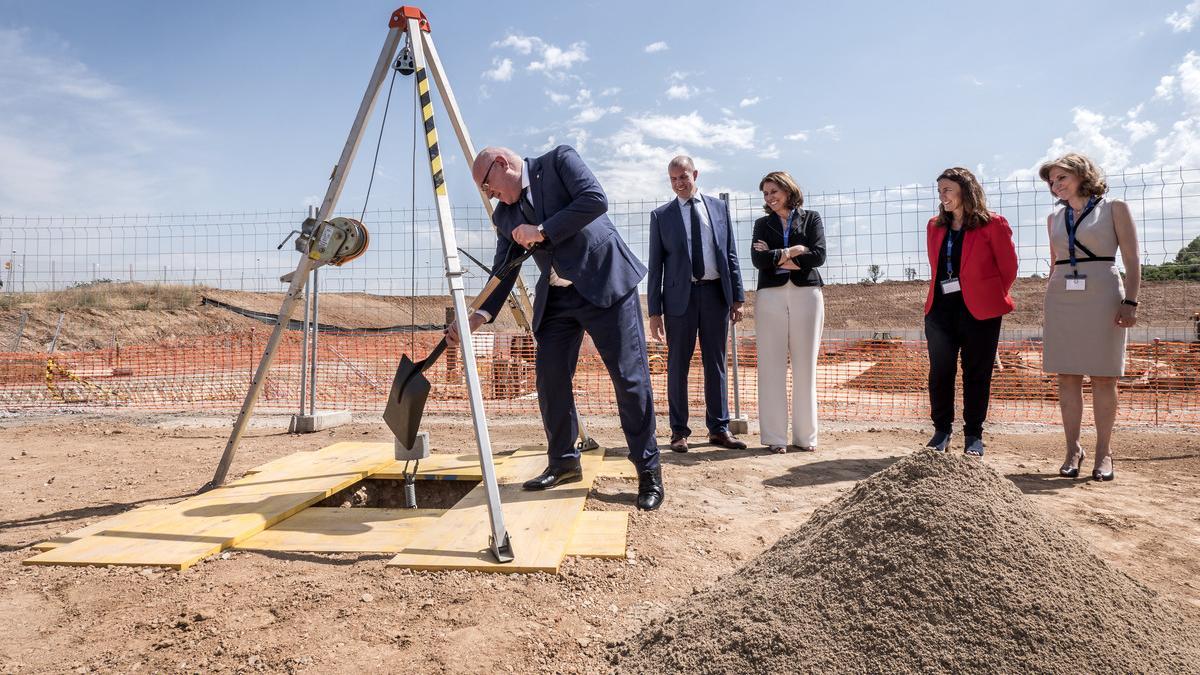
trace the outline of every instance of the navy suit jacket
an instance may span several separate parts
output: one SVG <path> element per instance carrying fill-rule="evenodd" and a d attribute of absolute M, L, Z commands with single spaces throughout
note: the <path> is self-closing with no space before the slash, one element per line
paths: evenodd
<path fill-rule="evenodd" d="M 681 208 L 675 198 L 651 212 L 650 221 L 649 250 L 648 313 L 652 316 L 665 313 L 674 316 L 685 314 L 690 300 L 692 271 L 690 246 L 685 228 L 691 226 L 683 221 Z M 733 233 L 725 201 L 702 194 L 717 245 L 716 260 L 722 289 L 726 303 L 744 302 L 744 293 Z"/>
<path fill-rule="evenodd" d="M 561 278 L 571 281 L 581 296 L 594 305 L 604 308 L 610 307 L 637 287 L 647 270 L 627 246 L 606 214 L 608 206 L 607 197 L 599 182 L 574 149 L 563 144 L 544 155 L 527 161 L 527 165 L 537 224 L 542 225 L 546 241 L 532 257 L 542 273 L 535 287 L 533 330 L 537 330 L 545 310 L 551 264 Z M 498 270 L 525 251 L 512 240 L 512 231 L 526 220 L 519 205 L 499 203 L 492 218 L 499 236 L 492 269 Z M 502 281 L 498 288 L 480 308 L 496 318 L 519 273 L 519 268 Z"/>

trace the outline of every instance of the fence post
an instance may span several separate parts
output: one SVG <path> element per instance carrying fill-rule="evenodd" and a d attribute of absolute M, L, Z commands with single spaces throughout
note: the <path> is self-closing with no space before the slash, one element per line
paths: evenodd
<path fill-rule="evenodd" d="M 740 406 L 740 389 L 739 370 L 738 341 L 736 323 L 730 322 L 730 333 L 732 364 L 731 372 L 733 389 L 734 407 L 734 412 L 729 424 L 731 434 L 748 434 L 748 420 L 742 416 Z M 732 234 L 735 226 L 729 193 L 722 193 L 718 196 L 724 201 L 729 219 L 729 224 Z"/>
<path fill-rule="evenodd" d="M 310 415 L 316 415 L 317 386 L 318 343 L 319 327 L 319 270 L 315 268 L 312 272 L 312 333 L 310 367 L 310 386 L 309 403 Z"/>
<path fill-rule="evenodd" d="M 1154 375 L 1154 385 L 1153 394 L 1155 423 L 1156 427 L 1159 423 L 1159 378 L 1157 373 L 1157 369 L 1159 360 L 1159 352 L 1160 338 L 1153 338 L 1153 346 L 1151 371 Z"/>

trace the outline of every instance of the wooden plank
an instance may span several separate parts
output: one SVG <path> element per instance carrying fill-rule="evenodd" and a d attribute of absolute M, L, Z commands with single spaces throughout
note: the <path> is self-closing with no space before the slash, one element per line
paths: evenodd
<path fill-rule="evenodd" d="M 582 510 L 593 481 L 603 460 L 604 449 L 585 453 L 581 460 L 584 472 L 583 480 L 544 491 L 526 491 L 520 486 L 524 481 L 538 474 L 546 465 L 545 449 L 536 447 L 519 449 L 497 472 L 500 496 L 506 526 L 512 541 L 515 561 L 505 564 L 496 563 L 488 546 L 491 532 L 484 487 L 481 483 L 438 519 L 424 528 L 388 565 L 420 570 L 465 570 L 506 573 L 557 572 L 578 515 Z"/>
<path fill-rule="evenodd" d="M 299 552 L 396 553 L 402 550 L 413 536 L 444 513 L 443 509 L 403 509 L 310 507 L 235 546 L 240 549 Z"/>
<path fill-rule="evenodd" d="M 26 565 L 145 565 L 184 569 L 205 557 L 241 542 L 394 461 L 393 447 L 388 443 L 338 443 L 314 453 L 296 453 L 289 462 L 274 463 L 270 470 L 251 475 L 220 488 L 189 498 L 136 523 L 112 527 L 25 560 Z"/>
<path fill-rule="evenodd" d="M 428 458 L 421 460 L 418 467 L 417 478 L 427 480 L 482 480 L 482 472 L 480 467 L 478 452 L 459 454 L 433 454 Z M 402 479 L 405 461 L 398 461 L 378 471 L 371 476 L 377 479 Z M 493 456 L 493 465 L 498 467 L 506 461 L 508 455 L 498 454 Z"/>
<path fill-rule="evenodd" d="M 636 468 L 633 463 L 629 461 L 627 457 L 616 455 L 606 455 L 603 460 L 598 476 L 602 477 L 623 478 L 636 479 L 637 475 Z"/>
<path fill-rule="evenodd" d="M 32 546 L 34 550 L 43 551 L 50 550 L 88 536 L 102 532 L 109 529 L 120 529 L 133 526 L 144 518 L 153 516 L 153 514 L 174 505 L 170 503 L 157 503 L 142 506 L 116 515 Z"/>
<path fill-rule="evenodd" d="M 629 514 L 624 511 L 582 511 L 577 517 L 574 531 L 566 549 L 566 555 L 590 557 L 624 559 L 626 554 Z"/>

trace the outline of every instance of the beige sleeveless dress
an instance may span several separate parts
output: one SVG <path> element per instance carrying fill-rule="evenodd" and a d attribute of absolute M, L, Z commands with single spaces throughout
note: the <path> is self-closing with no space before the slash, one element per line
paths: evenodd
<path fill-rule="evenodd" d="M 1115 321 L 1125 292 L 1115 261 L 1080 261 L 1077 267 L 1079 273 L 1086 276 L 1085 291 L 1066 291 L 1066 277 L 1072 271 L 1069 264 L 1053 265 L 1044 303 L 1043 370 L 1048 373 L 1105 376 L 1123 376 L 1127 330 L 1117 326 Z M 1106 200 L 1096 206 L 1079 225 L 1075 239 L 1098 257 L 1117 257 L 1118 242 L 1112 217 L 1111 203 Z M 1050 236 L 1054 254 L 1059 261 L 1069 258 L 1064 205 L 1053 214 Z M 1077 259 L 1087 258 L 1087 254 L 1077 248 Z"/>

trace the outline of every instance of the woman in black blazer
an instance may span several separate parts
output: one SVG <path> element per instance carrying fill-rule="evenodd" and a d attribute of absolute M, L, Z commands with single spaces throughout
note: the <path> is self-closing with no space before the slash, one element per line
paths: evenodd
<path fill-rule="evenodd" d="M 816 212 L 803 209 L 803 193 L 787 172 L 777 171 L 768 174 L 759 182 L 767 215 L 755 221 L 751 256 L 753 264 L 759 270 L 755 307 L 758 359 L 758 386 L 761 441 L 773 452 L 782 453 L 788 450 L 815 451 L 818 439 L 816 383 L 816 363 L 824 317 L 823 282 L 817 268 L 825 263 L 825 240 L 822 219 Z M 786 379 L 789 352 L 793 368 L 791 431 L 789 444 Z"/>

